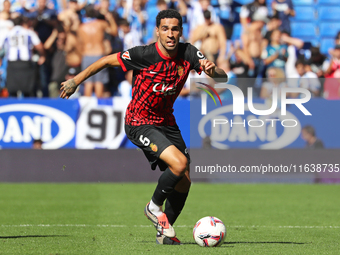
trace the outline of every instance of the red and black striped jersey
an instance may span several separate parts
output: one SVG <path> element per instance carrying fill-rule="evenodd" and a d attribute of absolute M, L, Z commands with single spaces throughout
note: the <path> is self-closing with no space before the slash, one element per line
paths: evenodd
<path fill-rule="evenodd" d="M 125 123 L 129 125 L 136 126 L 149 124 L 150 125 L 163 126 L 167 125 L 171 126 L 176 124 L 173 114 L 173 105 L 184 85 L 189 74 L 190 70 L 194 69 L 200 74 L 202 70 L 199 61 L 201 59 L 205 59 L 204 55 L 195 47 L 188 43 L 179 43 L 177 55 L 171 58 L 164 56 L 158 47 L 158 43 L 154 43 L 147 46 L 138 46 L 130 49 L 124 52 L 118 53 L 118 60 L 121 66 L 124 71 L 133 70 L 132 91 L 132 99 L 127 109 L 125 119 Z"/>

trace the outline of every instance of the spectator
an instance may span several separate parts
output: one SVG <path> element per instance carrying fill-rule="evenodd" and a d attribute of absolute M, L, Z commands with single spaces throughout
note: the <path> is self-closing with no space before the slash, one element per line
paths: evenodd
<path fill-rule="evenodd" d="M 287 49 L 287 53 L 288 55 L 286 63 L 285 68 L 286 77 L 289 78 L 297 77 L 298 75 L 297 71 L 295 67 L 295 64 L 298 58 L 298 51 L 304 46 L 304 42 L 300 39 L 291 37 L 287 34 L 286 33 L 282 33 L 281 39 L 282 43 L 284 43 L 288 45 Z"/>
<path fill-rule="evenodd" d="M 113 19 L 109 20 L 110 25 L 105 21 L 96 19 L 96 13 L 94 7 L 90 5 L 86 7 L 86 17 L 80 27 L 78 33 L 78 42 L 80 49 L 80 51 L 83 57 L 82 62 L 82 68 L 83 70 L 99 59 L 105 55 L 105 51 L 104 36 L 105 32 L 115 36 L 117 33 L 117 27 L 114 21 L 112 16 L 109 16 Z M 84 96 L 92 96 L 93 89 L 97 97 L 103 97 L 104 89 L 104 84 L 108 82 L 108 70 L 104 69 L 89 79 L 85 81 Z"/>
<path fill-rule="evenodd" d="M 34 139 L 32 145 L 32 149 L 34 149 L 41 150 L 42 148 L 43 143 L 41 139 Z"/>
<path fill-rule="evenodd" d="M 270 44 L 267 46 L 266 51 L 267 55 L 265 59 L 264 58 L 264 63 L 269 67 L 273 67 L 280 68 L 284 70 L 285 68 L 285 64 L 287 60 L 288 55 L 287 50 L 287 46 L 283 44 L 281 44 L 281 31 L 277 29 L 272 32 Z"/>
<path fill-rule="evenodd" d="M 0 40 L 0 48 L 5 47 L 8 61 L 7 74 L 7 88 L 10 95 L 15 97 L 21 93 L 25 96 L 34 97 L 35 87 L 35 65 L 32 61 L 32 52 L 34 47 L 40 54 L 40 57 L 38 63 L 40 66 L 45 61 L 43 45 L 36 34 L 28 28 L 27 21 L 20 16 L 14 19 L 14 23 L 15 27 L 11 30 L 3 37 Z"/>
<path fill-rule="evenodd" d="M 314 127 L 310 126 L 312 125 L 307 125 L 302 128 L 301 136 L 302 134 L 302 139 L 306 141 L 306 148 L 313 149 L 323 149 L 324 147 L 323 142 L 319 139 L 316 136 Z"/>
<path fill-rule="evenodd" d="M 271 42 L 271 36 L 273 31 L 279 29 L 279 28 L 282 23 L 278 16 L 277 12 L 276 15 L 274 15 L 270 17 L 268 22 L 265 27 L 265 31 L 266 31 L 263 39 L 262 46 L 264 48 L 266 48 Z"/>
<path fill-rule="evenodd" d="M 140 34 L 135 30 L 131 31 L 130 24 L 124 19 L 123 19 L 118 23 L 120 23 L 119 28 L 119 36 L 123 43 L 123 50 L 126 50 L 131 48 L 142 44 L 141 41 Z"/>
<path fill-rule="evenodd" d="M 24 16 L 33 19 L 33 25 L 34 29 L 38 34 L 40 41 L 44 44 L 51 34 L 53 30 L 57 25 L 57 14 L 55 10 L 48 8 L 46 0 L 38 0 L 37 10 L 32 12 L 27 12 L 29 11 L 24 12 Z M 48 85 L 50 81 L 51 73 L 52 73 L 51 60 L 53 55 L 53 51 L 46 52 L 46 60 L 44 64 L 40 65 L 39 71 L 40 77 L 40 83 L 42 91 L 44 97 L 48 97 Z"/>
<path fill-rule="evenodd" d="M 206 10 L 210 11 L 211 15 L 211 19 L 213 23 L 215 23 L 220 24 L 220 20 L 213 7 L 210 3 L 210 0 L 201 0 L 197 1 L 192 1 L 191 4 L 191 8 L 188 10 L 187 15 L 189 21 L 190 27 L 189 29 L 190 33 L 199 25 L 201 25 L 205 23 L 205 19 L 203 13 Z"/>
<path fill-rule="evenodd" d="M 340 99 L 340 45 L 336 45 L 334 49 L 330 51 L 332 55 L 332 57 L 328 67 L 325 71 L 325 77 L 326 77 L 324 85 L 324 95 L 323 93 L 324 98 L 329 99 Z"/>
<path fill-rule="evenodd" d="M 282 68 L 272 67 L 271 67 L 267 69 L 267 73 L 268 81 L 264 82 L 261 88 L 260 98 L 265 99 L 272 98 L 273 91 L 273 87 L 278 89 L 278 98 L 280 101 L 281 93 L 280 95 L 281 88 L 287 87 L 286 82 L 284 71 Z"/>
<path fill-rule="evenodd" d="M 211 19 L 211 15 L 210 11 L 206 10 L 204 12 L 205 23 L 196 27 L 191 34 L 190 43 L 194 44 L 197 41 L 202 41 L 201 48 L 200 48 L 203 54 L 210 60 L 217 63 L 218 66 L 224 61 L 226 53 L 226 46 L 227 40 L 224 28 L 221 24 L 214 23 Z"/>
<path fill-rule="evenodd" d="M 310 71 L 311 70 L 307 67 L 306 69 L 306 65 L 304 61 L 300 60 L 298 60 L 295 65 L 297 70 L 298 76 L 292 81 L 290 82 L 296 82 L 296 86 L 301 88 L 308 89 L 311 93 L 312 97 L 317 97 L 320 95 L 320 91 L 321 85 L 319 80 L 316 74 Z"/>
<path fill-rule="evenodd" d="M 3 0 L 3 7 L 1 12 L 0 13 L 0 20 L 9 20 L 11 17 L 11 10 L 10 12 L 11 6 L 11 2 L 9 0 L 5 0 L 4 2 Z"/>
<path fill-rule="evenodd" d="M 0 14 L 0 38 L 6 34 L 9 30 L 13 28 L 14 24 L 10 19 L 9 21 L 10 15 L 10 9 L 11 5 L 9 1 L 5 0 L 3 3 L 3 10 Z M 6 73 L 7 66 L 7 62 L 6 58 L 3 58 L 5 54 L 5 50 L 4 49 L 0 50 L 0 90 L 2 89 L 1 88 L 5 87 Z M 4 95 L 1 97 L 4 97 L 5 93 Z"/>
<path fill-rule="evenodd" d="M 335 43 L 336 45 L 340 45 L 340 32 L 339 30 L 335 38 Z"/>
<path fill-rule="evenodd" d="M 128 22 L 130 23 L 131 29 L 133 31 L 135 31 L 140 34 L 140 37 L 143 38 L 145 25 L 145 22 L 147 18 L 147 14 L 146 13 L 142 8 L 142 1 L 140 0 L 133 0 L 132 5 L 132 7 L 129 11 L 127 17 Z"/>
<path fill-rule="evenodd" d="M 48 86 L 49 92 L 49 96 L 52 98 L 56 98 L 60 95 L 59 91 L 60 87 L 60 83 L 64 81 L 67 69 L 66 62 L 65 52 L 66 38 L 66 34 L 62 27 L 58 27 L 60 28 L 53 30 L 52 34 L 46 41 L 44 45 L 45 50 L 49 50 L 56 41 L 56 50 L 53 56 L 52 61 L 52 70 L 51 81 Z"/>
<path fill-rule="evenodd" d="M 310 65 L 311 71 L 312 71 L 317 74 L 318 77 L 320 78 L 324 77 L 323 67 L 326 59 L 326 56 L 322 54 L 321 55 L 320 48 L 318 47 L 311 47 L 311 52 Z"/>
<path fill-rule="evenodd" d="M 78 13 L 77 14 L 78 9 L 78 5 L 77 0 L 69 0 L 67 7 L 67 9 L 58 14 L 58 20 L 61 21 L 64 27 L 65 32 L 71 32 L 69 31 L 75 32 L 78 30 L 80 23 L 80 19 Z"/>
<path fill-rule="evenodd" d="M 278 13 L 278 16 L 282 22 L 281 21 L 280 30 L 283 31 L 284 31 L 289 34 L 291 33 L 290 22 L 289 18 L 295 16 L 295 13 L 293 5 L 292 0 L 273 0 L 272 5 L 272 7 L 274 14 Z"/>
<path fill-rule="evenodd" d="M 335 78 L 333 77 L 339 78 L 340 76 L 340 44 L 339 44 L 335 46 L 334 50 L 332 50 L 330 51 L 332 58 L 330 62 L 329 66 L 325 72 L 325 76 L 331 78 Z"/>
<path fill-rule="evenodd" d="M 262 48 L 262 36 L 261 31 L 267 21 L 268 11 L 266 5 L 265 0 L 256 0 L 249 4 L 242 6 L 240 14 L 240 20 L 243 28 L 243 32 L 241 36 L 244 51 L 248 59 L 250 70 L 251 77 L 256 77 L 262 74 L 263 67 L 263 63 L 261 58 Z"/>
<path fill-rule="evenodd" d="M 249 65 L 247 61 L 247 58 L 243 50 L 240 49 L 236 42 L 235 41 L 235 46 L 231 48 L 229 52 L 228 53 L 228 59 L 231 72 L 235 75 L 236 75 L 236 80 L 235 78 L 232 80 L 236 81 L 237 85 L 242 91 L 245 97 L 247 97 L 248 93 L 248 87 L 253 87 L 254 84 L 251 82 L 249 82 L 249 74 L 248 76 L 249 69 Z M 232 59 L 231 56 L 233 53 L 234 57 Z M 229 73 L 228 76 L 230 76 Z"/>

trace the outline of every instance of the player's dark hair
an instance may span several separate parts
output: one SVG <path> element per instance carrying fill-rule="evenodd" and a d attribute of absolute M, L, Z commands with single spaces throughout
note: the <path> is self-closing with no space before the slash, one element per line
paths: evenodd
<path fill-rule="evenodd" d="M 203 13 L 205 19 L 210 20 L 211 16 L 211 12 L 209 10 L 205 10 Z"/>
<path fill-rule="evenodd" d="M 316 133 L 315 135 L 315 130 L 313 126 L 309 125 L 307 125 L 302 128 L 302 129 L 306 131 L 306 132 L 314 137 L 315 137 Z"/>
<path fill-rule="evenodd" d="M 178 11 L 171 9 L 167 9 L 169 10 L 164 10 L 158 13 L 157 17 L 156 18 L 156 26 L 159 27 L 162 19 L 169 18 L 174 18 L 178 19 L 180 28 L 182 28 L 182 18 Z"/>

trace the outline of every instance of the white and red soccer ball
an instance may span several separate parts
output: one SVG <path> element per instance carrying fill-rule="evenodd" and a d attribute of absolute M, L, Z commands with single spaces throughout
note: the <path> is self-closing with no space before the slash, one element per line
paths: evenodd
<path fill-rule="evenodd" d="M 222 221 L 219 219 L 210 215 L 199 220 L 195 225 L 193 231 L 193 237 L 198 245 L 202 246 L 203 247 L 217 247 L 221 245 L 222 245 L 226 236 L 226 228 Z"/>

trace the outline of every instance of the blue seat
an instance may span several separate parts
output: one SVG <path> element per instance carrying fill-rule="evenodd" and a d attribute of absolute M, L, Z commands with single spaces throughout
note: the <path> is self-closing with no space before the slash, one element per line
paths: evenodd
<path fill-rule="evenodd" d="M 338 22 L 322 22 L 324 23 L 320 23 L 319 30 L 320 28 L 320 36 L 323 37 L 331 37 L 335 38 L 336 34 L 340 31 L 340 23 Z"/>
<path fill-rule="evenodd" d="M 318 5 L 339 5 L 339 0 L 319 0 L 317 1 Z"/>
<path fill-rule="evenodd" d="M 297 5 L 308 5 L 312 6 L 314 4 L 314 0 L 293 0 L 293 4 L 294 6 Z"/>
<path fill-rule="evenodd" d="M 321 41 L 320 52 L 323 54 L 328 54 L 328 50 L 331 48 L 334 48 L 335 44 L 335 42 L 334 38 L 323 38 Z"/>
<path fill-rule="evenodd" d="M 315 19 L 315 11 L 314 7 L 310 6 L 295 6 L 294 9 L 296 13 L 295 17 L 291 18 L 291 21 L 314 21 Z"/>
<path fill-rule="evenodd" d="M 239 40 L 241 38 L 242 26 L 240 23 L 236 23 L 235 25 L 234 23 L 232 37 L 230 38 L 234 41 L 235 40 Z"/>
<path fill-rule="evenodd" d="M 315 24 L 304 22 L 291 22 L 291 33 L 293 37 L 296 37 L 300 38 L 305 37 L 315 37 L 316 35 L 316 29 L 314 25 Z"/>
<path fill-rule="evenodd" d="M 340 20 L 340 6 L 320 6 L 318 9 L 318 19 L 321 21 L 325 21 Z"/>

